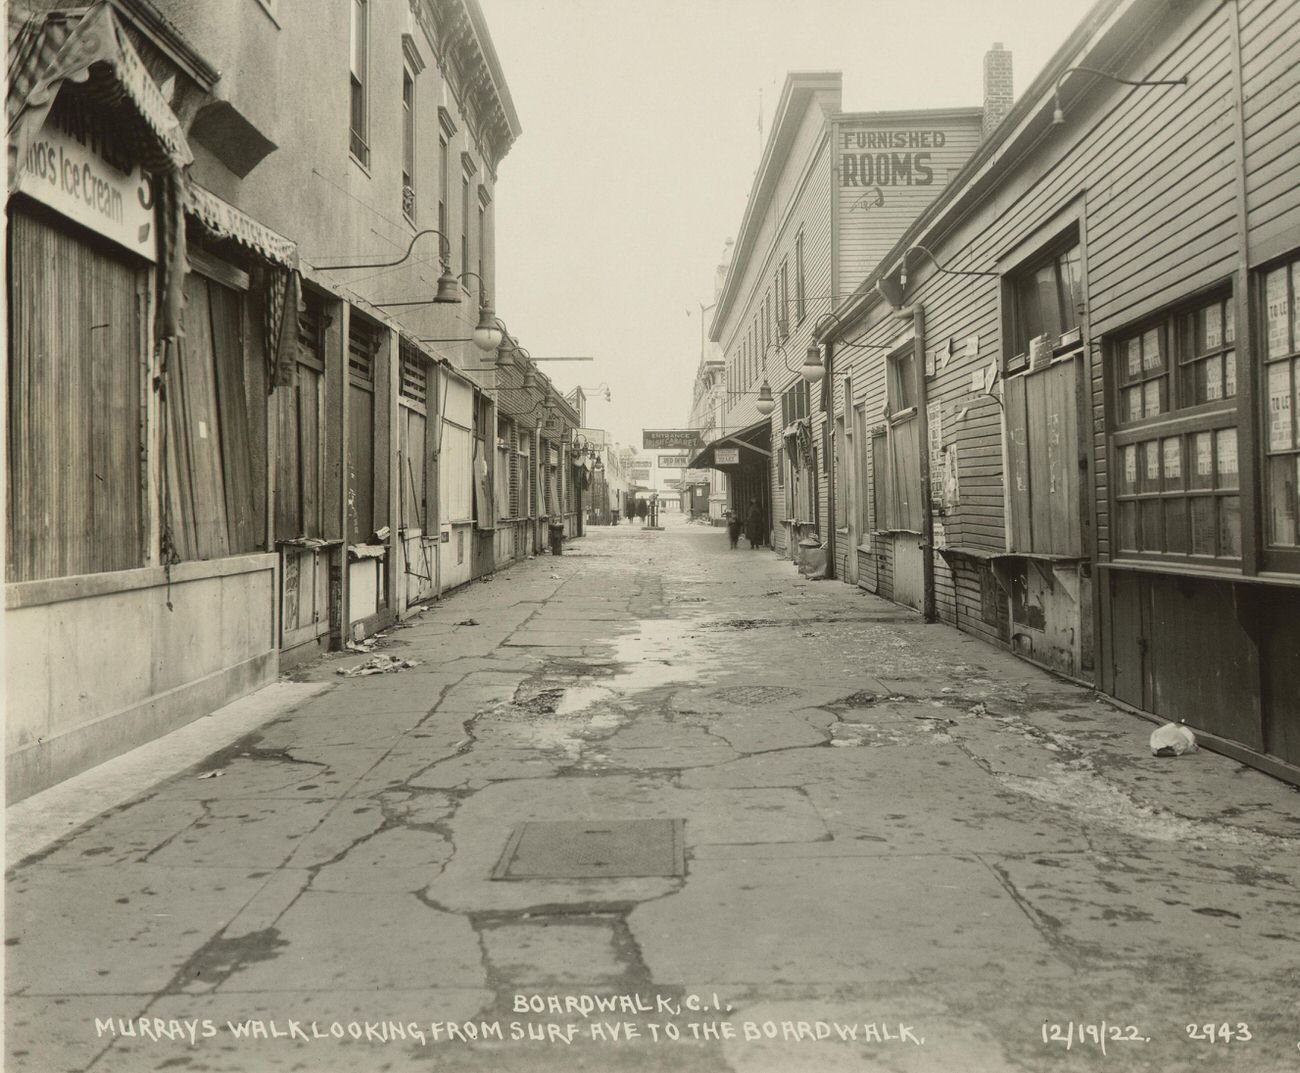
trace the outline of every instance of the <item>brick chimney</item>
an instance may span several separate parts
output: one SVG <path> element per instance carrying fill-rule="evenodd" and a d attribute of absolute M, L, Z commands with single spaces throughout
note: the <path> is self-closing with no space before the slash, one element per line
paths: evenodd
<path fill-rule="evenodd" d="M 983 137 L 988 138 L 1009 112 L 1014 99 L 1012 63 L 1012 53 L 1004 48 L 1001 42 L 996 42 L 984 56 L 984 68 Z"/>

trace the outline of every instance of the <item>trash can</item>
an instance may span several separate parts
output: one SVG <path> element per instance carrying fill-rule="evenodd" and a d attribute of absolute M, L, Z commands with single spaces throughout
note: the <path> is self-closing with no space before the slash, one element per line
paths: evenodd
<path fill-rule="evenodd" d="M 799 542 L 799 573 L 805 576 L 824 574 L 827 562 L 827 551 L 816 537 L 807 537 Z"/>
<path fill-rule="evenodd" d="M 562 543 L 564 535 L 564 523 L 552 523 L 548 525 L 550 553 L 557 556 L 562 555 Z"/>

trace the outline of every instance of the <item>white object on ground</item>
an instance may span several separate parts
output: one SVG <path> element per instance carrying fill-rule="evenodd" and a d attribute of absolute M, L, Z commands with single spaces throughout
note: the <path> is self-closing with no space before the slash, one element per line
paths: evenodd
<path fill-rule="evenodd" d="M 1193 732 L 1183 724 L 1167 723 L 1153 731 L 1150 737 L 1150 746 L 1152 755 L 1160 757 L 1178 756 L 1198 749 Z"/>

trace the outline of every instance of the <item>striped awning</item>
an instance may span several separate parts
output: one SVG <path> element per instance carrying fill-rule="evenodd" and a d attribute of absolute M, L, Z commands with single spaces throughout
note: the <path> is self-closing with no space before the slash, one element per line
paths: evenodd
<path fill-rule="evenodd" d="M 18 162 L 24 160 L 31 141 L 39 132 L 57 95 L 66 83 L 76 84 L 110 116 L 127 147 L 146 169 L 159 174 L 179 171 L 194 160 L 180 123 L 106 1 L 100 0 L 89 8 L 21 17 L 10 12 L 6 112 L 10 153 L 9 182 L 12 189 Z"/>

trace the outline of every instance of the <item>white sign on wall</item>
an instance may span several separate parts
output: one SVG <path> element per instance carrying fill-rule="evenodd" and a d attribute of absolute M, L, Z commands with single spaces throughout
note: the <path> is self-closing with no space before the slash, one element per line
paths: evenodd
<path fill-rule="evenodd" d="M 689 460 L 689 455 L 660 455 L 658 458 L 658 467 L 662 469 L 665 468 L 676 468 L 685 469 Z"/>
<path fill-rule="evenodd" d="M 59 119 L 59 110 L 54 108 L 19 166 L 17 190 L 152 262 L 157 260 L 157 246 L 153 215 L 154 196 L 151 181 L 138 164 L 123 172 L 121 160 L 98 133 L 88 129 L 68 130 Z"/>
<path fill-rule="evenodd" d="M 716 465 L 740 465 L 740 452 L 739 448 L 717 448 L 714 453 L 714 460 Z"/>

